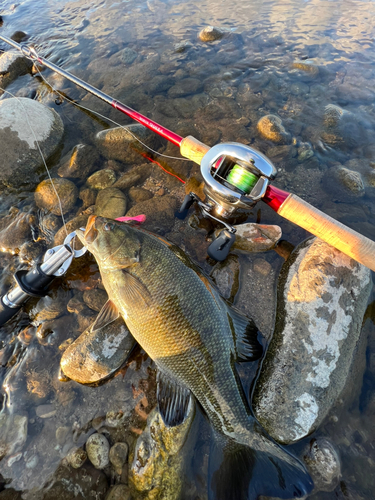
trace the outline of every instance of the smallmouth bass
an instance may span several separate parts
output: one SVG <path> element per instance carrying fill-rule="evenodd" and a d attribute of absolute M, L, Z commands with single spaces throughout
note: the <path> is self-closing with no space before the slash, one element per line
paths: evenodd
<path fill-rule="evenodd" d="M 310 477 L 301 463 L 269 438 L 252 416 L 235 369 L 235 361 L 253 361 L 261 356 L 262 348 L 257 339 L 258 332 L 253 322 L 234 309 L 228 306 L 208 280 L 181 250 L 155 235 L 129 225 L 91 215 L 85 231 L 77 231 L 78 237 L 96 259 L 109 300 L 97 318 L 96 329 L 121 315 L 135 339 L 154 361 L 158 369 L 158 384 L 157 395 L 159 410 L 167 426 L 183 423 L 191 398 L 195 398 L 203 408 L 214 430 L 209 463 L 209 498 L 220 500 L 255 500 L 261 495 L 286 499 L 302 497 L 311 491 L 313 485 Z"/>

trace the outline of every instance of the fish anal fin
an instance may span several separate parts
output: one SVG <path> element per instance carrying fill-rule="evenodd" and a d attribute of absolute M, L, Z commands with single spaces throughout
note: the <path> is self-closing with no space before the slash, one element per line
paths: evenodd
<path fill-rule="evenodd" d="M 159 370 L 157 378 L 157 398 L 159 410 L 165 424 L 170 427 L 174 427 L 183 423 L 187 415 L 191 398 L 191 394 L 189 390 L 181 385 L 171 377 Z"/>
<path fill-rule="evenodd" d="M 117 308 L 114 303 L 109 299 L 102 308 L 97 317 L 95 321 L 92 325 L 91 330 L 92 332 L 100 329 L 106 326 L 116 320 L 119 316 L 119 312 Z"/>
<path fill-rule="evenodd" d="M 237 355 L 237 361 L 253 361 L 259 359 L 263 353 L 263 348 L 258 339 L 259 332 L 253 320 L 247 317 L 237 310 L 225 303 L 227 310 L 227 315 L 230 326 L 235 338 L 235 343 Z"/>
<path fill-rule="evenodd" d="M 122 270 L 123 275 L 124 279 L 124 285 L 121 290 L 121 294 L 124 299 L 126 303 L 130 304 L 135 303 L 138 305 L 143 305 L 146 307 L 150 305 L 151 301 L 151 295 L 146 287 L 138 278 L 131 274 L 126 270 Z"/>

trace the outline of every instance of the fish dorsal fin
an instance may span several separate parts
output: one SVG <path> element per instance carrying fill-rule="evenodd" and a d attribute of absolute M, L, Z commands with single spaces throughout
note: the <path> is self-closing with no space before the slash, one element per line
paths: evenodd
<path fill-rule="evenodd" d="M 114 321 L 119 317 L 119 313 L 117 308 L 111 300 L 108 300 L 102 308 L 97 317 L 95 321 L 92 325 L 91 330 L 93 332 L 102 328 L 106 326 Z"/>
<path fill-rule="evenodd" d="M 258 339 L 258 329 L 252 319 L 250 319 L 236 309 L 230 306 L 221 298 L 222 303 L 225 307 L 229 323 L 233 334 L 234 334 L 237 357 L 237 361 L 253 361 L 258 359 L 262 356 L 263 348 Z"/>
<path fill-rule="evenodd" d="M 147 288 L 138 278 L 131 274 L 126 270 L 122 270 L 123 275 L 124 279 L 124 284 L 121 289 L 121 294 L 126 303 L 130 304 L 135 303 L 139 305 L 149 306 L 151 302 L 151 297 L 150 293 Z"/>
<path fill-rule="evenodd" d="M 184 421 L 187 414 L 191 398 L 191 394 L 188 389 L 180 385 L 172 378 L 159 369 L 157 377 L 157 398 L 159 410 L 164 422 L 168 426 L 173 427 L 179 425 Z"/>

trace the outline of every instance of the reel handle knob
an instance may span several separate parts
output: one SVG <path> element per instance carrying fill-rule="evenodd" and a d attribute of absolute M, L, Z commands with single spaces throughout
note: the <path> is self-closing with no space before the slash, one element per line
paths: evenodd
<path fill-rule="evenodd" d="M 195 201 L 196 201 L 194 197 L 191 193 L 190 193 L 185 196 L 185 197 L 183 202 L 177 214 L 176 213 L 177 218 L 181 219 L 181 220 L 186 218 L 188 211 Z"/>
<path fill-rule="evenodd" d="M 224 228 L 219 234 L 217 238 L 211 243 L 207 250 L 208 255 L 214 260 L 219 261 L 219 262 L 224 261 L 227 257 L 235 241 L 235 234 L 231 232 Z"/>

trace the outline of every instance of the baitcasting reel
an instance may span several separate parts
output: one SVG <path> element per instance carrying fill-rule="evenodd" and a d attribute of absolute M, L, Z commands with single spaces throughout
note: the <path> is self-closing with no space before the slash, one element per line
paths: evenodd
<path fill-rule="evenodd" d="M 193 193 L 187 194 L 179 212 L 187 215 L 187 211 L 194 202 L 198 203 L 204 215 L 222 223 L 226 227 L 208 248 L 208 255 L 215 260 L 221 261 L 225 260 L 235 239 L 235 228 L 216 217 L 224 219 L 233 219 L 235 216 L 250 210 L 265 194 L 270 180 L 274 179 L 277 172 L 274 166 L 268 158 L 251 147 L 237 143 L 224 143 L 212 147 L 203 157 L 201 161 L 201 172 L 205 183 L 204 190 L 207 199 L 203 202 Z"/>

